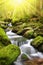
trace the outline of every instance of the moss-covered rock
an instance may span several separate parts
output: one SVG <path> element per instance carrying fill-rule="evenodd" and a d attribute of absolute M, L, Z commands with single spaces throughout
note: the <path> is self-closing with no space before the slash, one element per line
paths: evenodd
<path fill-rule="evenodd" d="M 40 25 L 35 31 L 36 34 L 42 36 L 43 36 L 43 25 Z"/>
<path fill-rule="evenodd" d="M 24 35 L 23 36 L 29 39 L 29 38 L 33 38 L 34 32 L 34 30 L 33 30 L 29 29 L 31 30 L 26 31 Z"/>
<path fill-rule="evenodd" d="M 6 29 L 8 27 L 8 23 L 10 22 L 0 21 L 0 27 L 3 27 L 1 28 Z"/>
<path fill-rule="evenodd" d="M 39 36 L 35 38 L 31 43 L 31 45 L 40 51 L 43 52 L 43 37 L 41 36 Z"/>
<path fill-rule="evenodd" d="M 0 49 L 4 47 L 5 46 L 1 43 L 3 42 L 0 42 Z"/>
<path fill-rule="evenodd" d="M 20 49 L 15 45 L 9 44 L 11 45 L 9 45 L 5 47 L 0 50 L 0 65 L 9 65 L 16 60 L 20 53 Z"/>
<path fill-rule="evenodd" d="M 22 54 L 21 57 L 22 61 L 25 61 L 30 59 L 26 56 L 28 55 Z"/>
<path fill-rule="evenodd" d="M 16 21 L 12 21 L 13 31 L 14 32 L 27 38 L 32 38 L 36 37 L 40 35 L 41 36 L 43 36 L 43 16 L 42 16 L 35 14 L 33 14 L 29 17 L 26 16 L 25 18 L 22 18 Z M 29 28 L 30 28 L 30 29 L 29 30 Z"/>
<path fill-rule="evenodd" d="M 7 45 L 11 43 L 9 39 L 8 38 L 8 37 L 5 32 L 4 29 L 3 30 L 0 26 L 0 45 L 1 43 L 6 46 Z"/>
<path fill-rule="evenodd" d="M 40 24 L 39 20 L 38 22 L 32 21 L 28 21 L 27 23 L 27 21 L 20 23 L 22 21 L 18 22 L 15 22 L 13 25 L 13 30 L 12 31 L 14 32 L 27 38 L 33 38 L 39 35 L 41 35 L 42 37 L 43 33 L 43 28 L 42 30 L 43 26 L 41 22 Z"/>

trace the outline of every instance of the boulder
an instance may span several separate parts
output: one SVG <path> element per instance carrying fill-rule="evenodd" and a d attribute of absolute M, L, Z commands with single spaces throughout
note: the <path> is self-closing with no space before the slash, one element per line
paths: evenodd
<path fill-rule="evenodd" d="M 22 54 L 21 57 L 22 61 L 25 61 L 30 59 L 26 56 L 28 55 Z"/>
<path fill-rule="evenodd" d="M 4 29 L 3 30 L 0 26 L 0 45 L 1 43 L 5 46 L 11 43 L 9 39 L 8 38 L 8 37 L 5 32 Z"/>
<path fill-rule="evenodd" d="M 15 61 L 19 55 L 20 54 L 20 50 L 18 46 L 10 44 L 9 45 L 5 47 L 0 50 L 0 65 L 9 65 Z"/>
<path fill-rule="evenodd" d="M 8 26 L 8 22 L 2 21 L 0 21 L 0 27 L 3 27 L 1 28 L 6 29 Z"/>
<path fill-rule="evenodd" d="M 37 36 L 31 43 L 31 45 L 40 51 L 43 52 L 43 37 L 41 36 Z"/>
<path fill-rule="evenodd" d="M 39 58 L 35 58 L 35 59 L 25 61 L 24 64 L 25 65 L 43 65 L 43 59 Z"/>
<path fill-rule="evenodd" d="M 41 22 L 39 21 L 23 21 L 25 22 L 19 21 L 20 22 L 16 21 L 13 25 L 12 23 L 13 28 L 12 26 L 12 31 L 18 34 L 18 35 L 22 35 L 24 37 L 28 38 L 28 39 L 37 37 L 38 35 L 43 36 L 43 26 Z"/>
<path fill-rule="evenodd" d="M 43 36 L 43 25 L 41 23 L 40 26 L 33 32 L 36 33 L 38 35 Z"/>

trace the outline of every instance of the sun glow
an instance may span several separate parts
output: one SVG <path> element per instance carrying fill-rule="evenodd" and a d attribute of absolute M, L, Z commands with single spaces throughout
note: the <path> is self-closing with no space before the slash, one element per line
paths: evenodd
<path fill-rule="evenodd" d="M 23 3 L 23 0 L 17 0 L 15 1 L 19 4 Z"/>
<path fill-rule="evenodd" d="M 17 5 L 17 6 L 22 4 L 23 2 L 24 4 L 24 0 L 10 0 L 11 4 L 16 5 Z"/>
<path fill-rule="evenodd" d="M 18 20 L 20 18 L 24 18 L 25 14 L 30 16 L 31 13 L 34 13 L 34 7 L 35 9 L 34 4 L 34 0 L 10 0 L 8 1 L 9 5 L 9 9 L 11 6 L 13 10 L 13 12 L 12 16 L 13 20 Z M 7 4 L 7 6 L 8 6 L 8 5 Z"/>
<path fill-rule="evenodd" d="M 4 16 L 2 17 L 9 17 L 10 18 L 11 17 L 13 21 L 17 20 L 21 18 L 24 18 L 25 16 L 29 16 L 34 13 L 35 13 L 36 10 L 35 7 L 36 0 L 4 0 L 4 4 L 0 7 L 1 8 L 0 12 L 5 12 L 1 14 Z M 2 2 L 3 0 L 0 1 Z"/>

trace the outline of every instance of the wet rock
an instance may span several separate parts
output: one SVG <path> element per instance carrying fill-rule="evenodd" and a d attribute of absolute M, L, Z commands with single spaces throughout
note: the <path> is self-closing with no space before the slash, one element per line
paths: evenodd
<path fill-rule="evenodd" d="M 28 61 L 27 61 L 23 64 L 26 65 L 39 65 L 34 62 L 30 60 Z"/>
<path fill-rule="evenodd" d="M 13 29 L 11 30 L 19 35 L 21 35 L 29 39 L 32 38 L 34 38 L 38 36 L 38 35 L 43 36 L 43 26 L 41 22 L 39 21 L 22 21 L 24 22 L 20 21 L 18 22 L 16 21 L 13 25 L 12 23 Z M 20 24 L 18 23 L 23 22 Z"/>
<path fill-rule="evenodd" d="M 20 53 L 20 48 L 19 50 L 18 46 L 10 44 L 11 45 L 9 45 L 5 47 L 0 50 L 0 65 L 9 65 L 16 60 Z"/>
<path fill-rule="evenodd" d="M 18 34 L 18 35 L 22 35 L 22 36 L 30 39 L 30 38 L 33 38 L 33 35 L 34 35 L 34 30 L 31 27 L 27 27 L 25 28 L 25 26 L 23 27 L 21 25 L 20 26 L 15 26 L 12 31 Z M 26 24 L 25 24 L 26 25 Z"/>
<path fill-rule="evenodd" d="M 43 52 L 43 37 L 41 36 L 39 36 L 35 38 L 31 43 L 31 45 L 40 51 Z"/>
<path fill-rule="evenodd" d="M 43 58 L 35 58 L 34 57 L 33 62 L 35 62 L 39 65 L 42 65 L 43 63 Z"/>
<path fill-rule="evenodd" d="M 36 61 L 40 64 L 43 63 L 43 59 L 39 59 Z"/>
<path fill-rule="evenodd" d="M 43 59 L 39 58 L 34 58 L 36 59 L 26 61 L 25 63 L 24 61 L 24 65 L 43 65 Z"/>
<path fill-rule="evenodd" d="M 6 29 L 8 26 L 8 22 L 0 21 L 0 27 L 3 27 L 1 28 Z"/>
<path fill-rule="evenodd" d="M 40 25 L 34 32 L 38 35 L 43 36 L 43 25 L 41 23 Z"/>
<path fill-rule="evenodd" d="M 28 60 L 30 59 L 26 56 L 28 55 L 22 54 L 21 56 L 21 60 L 24 61 Z"/>

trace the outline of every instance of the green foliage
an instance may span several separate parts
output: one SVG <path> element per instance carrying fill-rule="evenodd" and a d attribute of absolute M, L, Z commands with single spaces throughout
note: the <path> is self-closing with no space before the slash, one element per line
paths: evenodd
<path fill-rule="evenodd" d="M 20 49 L 15 45 L 9 44 L 11 45 L 9 45 L 5 47 L 0 50 L 0 65 L 9 65 L 16 60 L 20 53 Z"/>

